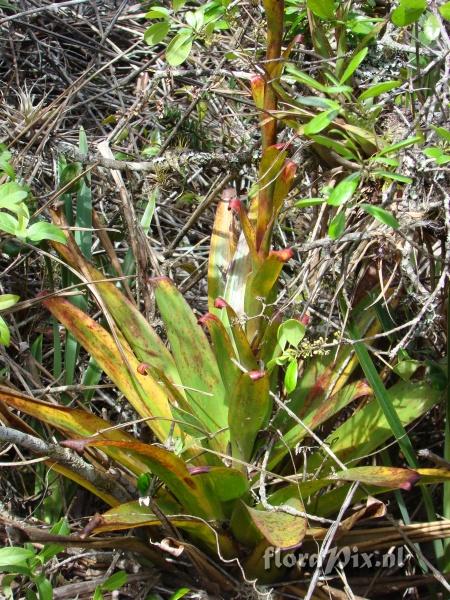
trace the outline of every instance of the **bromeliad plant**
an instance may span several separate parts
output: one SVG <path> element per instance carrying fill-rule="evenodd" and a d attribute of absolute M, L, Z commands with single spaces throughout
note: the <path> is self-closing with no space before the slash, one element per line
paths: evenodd
<path fill-rule="evenodd" d="M 357 466 L 392 436 L 392 421 L 401 429 L 435 406 L 442 394 L 424 378 L 394 381 L 387 390 L 361 347 L 356 355 L 351 345 L 342 346 L 337 353 L 327 354 L 316 345 L 303 346 L 308 324 L 294 316 L 288 319 L 276 309 L 277 288 L 284 264 L 294 255 L 290 249 L 272 250 L 272 232 L 280 210 L 292 184 L 296 167 L 284 145 L 276 143 L 276 95 L 270 82 L 279 77 L 283 15 L 282 2 L 265 1 L 269 24 L 266 78 L 253 80 L 254 99 L 261 110 L 262 152 L 257 190 L 248 208 L 227 189 L 218 207 L 211 239 L 208 279 L 210 311 L 199 320 L 169 278 L 156 278 L 151 281 L 169 345 L 162 340 L 133 303 L 85 257 L 69 233 L 65 243 L 53 245 L 92 294 L 105 319 L 100 324 L 68 299 L 50 294 L 43 297 L 42 303 L 97 363 L 98 367 L 111 379 L 155 437 L 154 443 L 144 443 L 119 427 L 83 409 L 44 403 L 4 387 L 0 389 L 3 419 L 20 424 L 5 405 L 53 426 L 66 440 L 60 443 L 81 453 L 92 464 L 94 476 L 88 478 L 66 463 L 51 466 L 102 498 L 112 508 L 94 520 L 90 529 L 95 533 L 139 527 L 172 526 L 209 553 L 228 559 L 239 558 L 247 575 L 265 579 L 283 574 L 266 572 L 263 557 L 268 545 L 287 550 L 304 542 L 324 538 L 353 482 L 359 483 L 352 502 L 392 489 L 409 490 L 417 481 L 434 483 L 449 476 L 441 471 L 377 466 Z M 352 311 L 353 334 L 375 333 L 378 326 L 368 298 Z M 371 502 L 368 509 L 359 509 L 341 523 L 340 535 L 346 534 L 359 519 L 375 512 Z M 103 481 L 112 462 L 118 475 L 114 486 L 107 489 L 95 481 Z M 357 375 L 358 360 L 363 364 L 371 385 Z M 306 446 L 306 457 L 301 468 L 297 453 Z M 64 225 L 63 214 L 54 212 L 55 225 Z M 322 443 L 318 431 L 324 425 L 329 434 Z"/>

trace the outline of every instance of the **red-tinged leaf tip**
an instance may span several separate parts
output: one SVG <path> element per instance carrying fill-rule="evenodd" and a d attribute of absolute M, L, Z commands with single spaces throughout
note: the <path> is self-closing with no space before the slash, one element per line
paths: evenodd
<path fill-rule="evenodd" d="M 252 87 L 258 87 L 263 86 L 265 85 L 265 81 L 263 77 L 261 75 L 257 74 L 256 74 L 251 77 L 251 83 Z"/>
<path fill-rule="evenodd" d="M 228 303 L 222 298 L 221 297 L 217 297 L 214 302 L 214 307 L 220 309 L 226 308 L 228 307 Z"/>
<path fill-rule="evenodd" d="M 297 170 L 297 164 L 293 161 L 289 160 L 287 161 L 286 161 L 284 166 L 282 176 L 283 174 L 284 179 L 289 181 L 293 179 Z"/>
<path fill-rule="evenodd" d="M 286 151 L 290 149 L 291 148 L 291 144 L 287 143 L 279 143 L 275 144 L 271 147 L 275 148 L 280 151 Z"/>
<path fill-rule="evenodd" d="M 309 315 L 305 314 L 298 319 L 300 323 L 301 323 L 306 326 L 310 323 L 311 319 L 311 318 Z"/>
<path fill-rule="evenodd" d="M 77 440 L 73 439 L 71 440 L 64 440 L 59 442 L 60 446 L 66 447 L 72 450 L 73 450 L 79 454 L 83 454 L 85 450 L 85 448 L 89 441 L 88 439 L 81 439 Z"/>
<path fill-rule="evenodd" d="M 228 209 L 239 213 L 241 211 L 242 207 L 242 203 L 239 199 L 235 198 L 229 201 L 229 204 Z"/>
<path fill-rule="evenodd" d="M 250 371 L 247 373 L 250 378 L 252 381 L 256 381 L 263 378 L 266 374 L 266 372 L 264 371 Z"/>
<path fill-rule="evenodd" d="M 137 368 L 137 372 L 141 375 L 145 376 L 147 375 L 150 368 L 150 366 L 146 363 L 140 363 Z"/>
<path fill-rule="evenodd" d="M 285 262 L 289 261 L 294 256 L 294 252 L 291 248 L 287 248 L 282 250 L 272 251 L 270 252 L 270 256 L 273 256 L 279 259 L 280 261 Z"/>
<path fill-rule="evenodd" d="M 214 321 L 219 322 L 219 319 L 214 314 L 207 312 L 209 313 L 207 313 L 198 319 L 198 324 L 203 326 L 207 325 L 208 321 Z"/>
<path fill-rule="evenodd" d="M 43 290 L 36 294 L 36 299 L 44 298 L 52 293 L 50 290 Z"/>
<path fill-rule="evenodd" d="M 404 482 L 399 485 L 400 488 L 406 491 L 410 491 L 420 478 L 420 474 L 415 471 L 411 471 L 410 475 L 409 480 Z"/>
<path fill-rule="evenodd" d="M 209 473 L 211 469 L 209 466 L 195 466 L 197 467 L 188 466 L 188 469 L 190 474 L 195 476 L 200 474 Z"/>

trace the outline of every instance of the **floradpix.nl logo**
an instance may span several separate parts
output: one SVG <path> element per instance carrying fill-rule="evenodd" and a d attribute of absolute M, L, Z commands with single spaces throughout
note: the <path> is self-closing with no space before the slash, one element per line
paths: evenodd
<path fill-rule="evenodd" d="M 291 568 L 296 567 L 300 569 L 316 569 L 319 565 L 323 574 L 328 575 L 338 568 L 343 570 L 347 567 L 355 569 L 390 568 L 403 565 L 405 561 L 405 548 L 401 547 L 395 548 L 392 552 L 382 553 L 378 551 L 368 552 L 359 551 L 357 547 L 352 547 L 346 546 L 341 548 L 335 547 L 330 550 L 327 555 L 323 557 L 316 553 L 302 553 L 286 552 L 272 546 L 266 548 L 264 555 L 264 567 L 266 571 L 273 568 Z"/>

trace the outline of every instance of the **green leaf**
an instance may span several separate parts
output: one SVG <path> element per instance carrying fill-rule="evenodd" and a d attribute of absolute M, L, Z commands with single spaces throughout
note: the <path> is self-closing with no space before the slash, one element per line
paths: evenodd
<path fill-rule="evenodd" d="M 3 317 L 0 316 L 0 344 L 7 346 L 9 346 L 10 342 L 10 332 L 8 326 L 3 318 Z"/>
<path fill-rule="evenodd" d="M 318 133 L 327 127 L 335 118 L 339 114 L 339 110 L 330 110 L 321 113 L 317 115 L 307 123 L 304 126 L 303 131 L 305 135 L 312 135 Z"/>
<path fill-rule="evenodd" d="M 183 7 L 186 3 L 187 0 L 172 0 L 172 2 L 173 10 L 176 11 Z"/>
<path fill-rule="evenodd" d="M 332 239 L 336 239 L 340 237 L 343 233 L 345 229 L 345 215 L 344 210 L 335 216 L 332 220 L 329 226 L 328 231 L 328 236 Z"/>
<path fill-rule="evenodd" d="M 324 198 L 308 198 L 296 202 L 294 206 L 301 208 L 322 204 L 326 201 L 325 200 Z"/>
<path fill-rule="evenodd" d="M 182 431 L 186 434 L 196 439 L 200 440 L 208 437 L 208 432 L 202 422 L 194 415 L 172 404 L 171 409 L 174 418 Z"/>
<path fill-rule="evenodd" d="M 442 127 L 441 127 L 431 126 L 441 139 L 450 143 L 450 132 L 449 130 Z"/>
<path fill-rule="evenodd" d="M 185 20 L 188 25 L 194 30 L 198 32 L 204 24 L 204 14 L 203 10 L 199 9 L 195 11 L 188 11 L 185 15 Z"/>
<path fill-rule="evenodd" d="M 0 311 L 9 308 L 14 305 L 18 302 L 20 298 L 18 295 L 8 294 L 2 294 L 4 295 L 0 295 Z"/>
<path fill-rule="evenodd" d="M 269 394 L 269 377 L 267 372 L 257 372 L 253 371 L 242 374 L 231 394 L 228 419 L 232 452 L 233 457 L 245 462 L 250 461 L 254 448 L 254 443 L 258 433 L 265 425 L 270 414 L 271 402 Z M 246 466 L 237 462 L 236 468 L 246 471 Z"/>
<path fill-rule="evenodd" d="M 444 154 L 440 154 L 442 155 L 436 158 L 436 163 L 439 165 L 447 164 L 450 160 L 450 155 Z"/>
<path fill-rule="evenodd" d="M 81 163 L 76 162 L 67 165 L 63 168 L 60 174 L 59 179 L 59 188 L 62 188 L 66 186 L 73 180 L 79 177 L 83 170 L 83 167 Z M 70 193 L 78 191 L 81 183 L 81 179 L 78 179 L 66 191 L 66 193 Z"/>
<path fill-rule="evenodd" d="M 115 448 L 120 448 L 129 453 L 145 457 L 150 466 L 151 472 L 161 479 L 179 502 L 183 504 L 190 514 L 205 518 L 217 518 L 222 512 L 218 498 L 209 493 L 201 478 L 190 473 L 184 461 L 173 453 L 161 447 L 135 441 L 129 442 L 124 441 L 98 440 L 93 438 L 84 440 L 86 447 L 97 447 L 102 449 Z M 69 446 L 70 442 L 66 441 L 65 445 Z"/>
<path fill-rule="evenodd" d="M 5 547 L 0 549 L 0 572 L 3 567 L 10 566 L 8 567 L 16 566 L 20 566 L 27 567 L 27 561 L 35 556 L 35 551 L 33 550 L 20 547 Z"/>
<path fill-rule="evenodd" d="M 346 68 L 340 79 L 340 83 L 345 83 L 353 74 L 359 66 L 363 61 L 366 56 L 368 51 L 368 47 L 366 47 L 353 56 Z"/>
<path fill-rule="evenodd" d="M 375 162 L 378 162 L 382 164 L 396 168 L 398 167 L 400 163 L 399 160 L 388 157 L 378 157 L 374 156 L 372 160 Z"/>
<path fill-rule="evenodd" d="M 394 173 L 389 171 L 379 170 L 373 171 L 373 175 L 401 182 L 401 183 L 410 184 L 413 182 L 413 179 L 407 176 L 398 173 Z"/>
<path fill-rule="evenodd" d="M 48 543 L 44 547 L 37 556 L 42 562 L 43 565 L 59 553 L 64 550 L 64 546 L 60 544 L 54 543 Z M 70 533 L 70 529 L 66 519 L 62 517 L 58 522 L 54 524 L 50 531 L 51 535 L 67 535 Z"/>
<path fill-rule="evenodd" d="M 423 150 L 424 155 L 428 157 L 428 158 L 437 159 L 443 154 L 443 150 L 441 148 L 437 147 L 430 147 Z"/>
<path fill-rule="evenodd" d="M 423 365 L 420 361 L 409 359 L 405 360 L 400 360 L 397 364 L 392 370 L 401 377 L 405 381 L 409 381 L 414 374 L 417 370 L 417 369 Z"/>
<path fill-rule="evenodd" d="M 38 590 L 39 600 L 53 600 L 53 588 L 51 583 L 42 573 L 38 576 L 33 578 L 33 580 Z"/>
<path fill-rule="evenodd" d="M 392 433 L 395 437 L 410 467 L 417 467 L 417 461 L 411 441 L 404 427 L 400 417 L 390 397 L 366 347 L 363 342 L 354 342 L 354 348 L 360 364 L 373 391 L 376 399 L 380 407 Z M 348 326 L 348 332 L 351 339 L 356 340 L 361 338 L 358 330 L 353 322 L 349 319 Z"/>
<path fill-rule="evenodd" d="M 117 571 L 112 575 L 103 583 L 101 585 L 102 591 L 113 592 L 111 591 L 117 590 L 127 583 L 128 579 L 128 574 L 124 571 Z"/>
<path fill-rule="evenodd" d="M 183 297 L 170 280 L 166 278 L 156 278 L 154 281 L 155 299 L 165 325 L 173 356 L 187 394 L 191 408 L 191 412 L 197 416 L 211 433 L 215 433 L 219 430 L 227 427 L 228 423 L 227 407 L 225 403 L 225 391 L 216 360 L 205 334 L 193 312 Z M 223 436 L 227 437 L 224 431 Z"/>
<path fill-rule="evenodd" d="M 279 511 L 275 511 L 259 510 L 246 506 L 249 513 L 254 524 L 264 537 L 272 546 L 282 549 L 295 547 L 302 541 L 305 535 L 307 527 L 307 523 L 305 518 L 301 516 L 291 515 L 285 512 Z M 305 510 L 299 498 L 293 497 L 284 503 L 301 512 Z"/>
<path fill-rule="evenodd" d="M 211 467 L 208 472 L 203 473 L 195 476 L 209 482 L 214 493 L 221 502 L 226 502 L 240 498 L 248 491 L 249 485 L 249 481 L 247 475 L 236 469 L 228 467 Z"/>
<path fill-rule="evenodd" d="M 347 465 L 355 464 L 384 444 L 387 440 L 396 435 L 389 422 L 387 417 L 378 400 L 374 399 L 355 412 L 345 421 L 330 433 L 326 441 L 337 457 Z M 442 399 L 442 391 L 435 390 L 428 384 L 421 382 L 407 382 L 401 381 L 385 391 L 388 401 L 400 420 L 402 429 L 428 411 Z M 308 471 L 317 469 L 325 462 L 322 452 L 316 452 L 308 462 Z M 321 473 L 321 478 L 336 464 L 332 460 L 327 458 L 325 467 Z M 368 381 L 372 385 L 373 381 Z M 416 468 L 413 463 L 412 468 Z"/>
<path fill-rule="evenodd" d="M 34 242 L 45 240 L 50 240 L 58 242 L 62 244 L 66 244 L 67 242 L 66 238 L 63 232 L 56 225 L 42 221 L 37 223 L 32 224 L 27 230 L 26 233 L 27 238 Z"/>
<path fill-rule="evenodd" d="M 441 23 L 439 19 L 433 13 L 429 13 L 423 26 L 423 30 L 426 37 L 428 41 L 432 41 L 436 40 L 439 36 L 441 31 Z"/>
<path fill-rule="evenodd" d="M 337 153 L 345 158 L 348 158 L 352 160 L 358 160 L 357 156 L 352 151 L 348 146 L 341 142 L 330 137 L 323 135 L 316 135 L 311 137 L 317 143 L 333 150 Z M 334 132 L 332 130 L 330 133 Z"/>
<path fill-rule="evenodd" d="M 324 19 L 331 20 L 335 18 L 335 11 L 334 4 L 333 0 L 307 0 L 306 4 L 309 9 L 317 16 Z"/>
<path fill-rule="evenodd" d="M 417 21 L 425 10 L 427 5 L 426 0 L 400 0 L 400 5 L 391 13 L 391 19 L 394 24 L 399 27 L 403 27 L 411 24 Z"/>
<path fill-rule="evenodd" d="M 10 215 L 6 213 L 0 213 L 0 230 L 11 235 L 15 235 L 18 228 L 18 223 L 17 219 Z"/>
<path fill-rule="evenodd" d="M 172 594 L 169 600 L 179 600 L 185 596 L 191 591 L 189 588 L 184 587 L 179 589 L 173 594 Z"/>
<path fill-rule="evenodd" d="M 362 204 L 361 208 L 366 212 L 382 223 L 391 227 L 395 229 L 399 228 L 400 224 L 394 215 L 388 211 L 381 207 L 367 204 Z"/>
<path fill-rule="evenodd" d="M 326 90 L 326 86 L 317 81 L 305 73 L 301 71 L 293 65 L 289 64 L 286 67 L 286 72 L 293 76 L 295 80 L 309 87 L 318 91 L 325 92 Z"/>
<path fill-rule="evenodd" d="M 150 374 L 144 375 L 139 370 L 140 364 L 124 339 L 120 336 L 123 355 L 119 351 L 114 338 L 102 327 L 81 310 L 65 299 L 61 298 L 48 298 L 42 302 L 62 324 L 66 326 L 76 339 L 92 356 L 103 371 L 112 379 L 141 417 L 159 416 L 163 419 L 152 419 L 147 422 L 160 440 L 166 440 L 170 426 L 166 419 L 170 419 L 171 415 L 167 392 Z M 127 361 L 128 365 L 124 363 L 123 354 Z"/>
<path fill-rule="evenodd" d="M 145 32 L 144 35 L 144 40 L 149 46 L 153 46 L 159 44 L 165 38 L 168 33 L 170 29 L 170 23 L 167 21 L 163 21 L 152 24 Z"/>
<path fill-rule="evenodd" d="M 145 18 L 150 19 L 169 19 L 170 17 L 170 11 L 166 8 L 162 6 L 152 6 L 150 10 L 145 14 Z"/>
<path fill-rule="evenodd" d="M 15 182 L 8 182 L 0 185 L 0 208 L 6 208 L 10 210 L 14 210 L 14 205 L 19 203 L 26 199 L 29 193 L 21 186 Z"/>
<path fill-rule="evenodd" d="M 151 473 L 141 473 L 137 479 L 136 485 L 139 492 L 141 496 L 147 495 L 151 481 Z"/>
<path fill-rule="evenodd" d="M 377 158 L 404 148 L 409 147 L 419 142 L 423 142 L 423 135 L 417 135 L 412 137 L 411 137 L 393 144 L 386 146 L 377 154 Z"/>
<path fill-rule="evenodd" d="M 375 84 L 371 86 L 366 90 L 358 97 L 358 101 L 362 101 L 378 96 L 395 88 L 400 86 L 403 82 L 400 80 L 389 80 L 391 81 L 382 82 Z"/>
<path fill-rule="evenodd" d="M 294 359 L 289 362 L 289 363 L 285 373 L 284 381 L 284 385 L 288 394 L 289 394 L 296 389 L 298 378 L 298 366 L 297 361 Z"/>
<path fill-rule="evenodd" d="M 336 185 L 331 192 L 327 200 L 327 203 L 332 206 L 339 206 L 351 199 L 358 186 L 360 178 L 359 173 L 354 173 L 344 179 Z"/>
<path fill-rule="evenodd" d="M 450 2 L 447 2 L 445 3 L 439 7 L 439 11 L 443 18 L 450 21 Z"/>
<path fill-rule="evenodd" d="M 93 600 L 104 600 L 104 596 L 103 595 L 100 587 L 97 587 L 95 590 L 93 597 Z"/>
<path fill-rule="evenodd" d="M 418 481 L 420 477 L 418 473 L 414 470 L 402 468 L 377 466 L 361 466 L 337 472 L 329 477 L 332 479 L 347 481 L 359 481 L 365 484 L 396 489 L 410 490 L 412 486 Z"/>
<path fill-rule="evenodd" d="M 184 62 L 189 56 L 193 42 L 193 34 L 190 30 L 189 32 L 180 32 L 172 39 L 166 49 L 166 59 L 170 66 L 178 66 Z"/>
<path fill-rule="evenodd" d="M 282 350 L 284 350 L 288 344 L 296 349 L 303 338 L 306 330 L 305 325 L 301 323 L 295 319 L 288 319 L 279 326 L 277 334 L 278 343 Z"/>

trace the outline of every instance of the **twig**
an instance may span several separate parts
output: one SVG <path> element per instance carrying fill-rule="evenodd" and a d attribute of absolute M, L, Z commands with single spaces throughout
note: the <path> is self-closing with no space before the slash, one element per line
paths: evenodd
<path fill-rule="evenodd" d="M 178 172 L 184 168 L 207 167 L 219 166 L 234 170 L 239 169 L 244 165 L 256 162 L 258 158 L 258 154 L 250 150 L 239 153 L 214 153 L 190 151 L 184 152 L 166 152 L 164 157 L 157 157 L 149 161 L 131 161 L 119 160 L 103 157 L 98 154 L 90 153 L 86 155 L 79 153 L 75 146 L 65 143 L 59 143 L 56 147 L 57 153 L 61 153 L 78 162 L 85 164 L 95 164 L 105 168 L 124 171 L 128 171 L 154 173 L 160 170 L 166 170 Z"/>
<path fill-rule="evenodd" d="M 64 448 L 56 444 L 48 443 L 36 437 L 8 427 L 3 427 L 0 427 L 0 441 L 18 445 L 27 449 L 36 454 L 47 456 L 48 458 L 61 465 L 67 467 L 100 490 L 106 492 L 114 497 L 121 502 L 125 502 L 131 500 L 130 496 L 123 488 L 118 485 L 118 482 L 106 474 L 96 469 L 71 450 Z"/>

